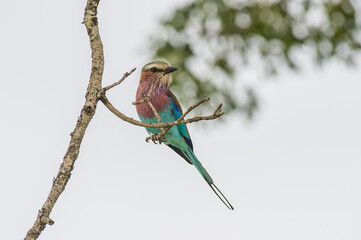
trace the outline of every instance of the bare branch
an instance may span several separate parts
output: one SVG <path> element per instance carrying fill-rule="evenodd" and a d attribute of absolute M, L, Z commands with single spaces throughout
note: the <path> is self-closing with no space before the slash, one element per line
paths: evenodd
<path fill-rule="evenodd" d="M 213 115 L 220 113 L 221 113 L 222 104 L 220 104 L 214 112 Z"/>
<path fill-rule="evenodd" d="M 113 113 L 121 119 L 134 125 L 150 128 L 164 128 L 171 127 L 182 124 L 186 124 L 203 120 L 210 120 L 215 119 L 223 115 L 225 113 L 221 112 L 216 113 L 218 114 L 214 114 L 207 116 L 195 117 L 185 120 L 169 122 L 163 123 L 165 122 L 159 123 L 147 123 L 139 121 L 136 120 L 125 115 L 117 110 L 109 101 L 106 97 L 107 96 L 102 96 L 100 99 L 107 108 Z"/>
<path fill-rule="evenodd" d="M 80 147 L 85 131 L 95 112 L 96 106 L 99 100 L 97 93 L 102 90 L 101 83 L 104 67 L 104 61 L 103 48 L 98 29 L 97 8 L 100 0 L 88 0 L 85 10 L 83 22 L 86 27 L 89 36 L 92 53 L 92 69 L 89 83 L 86 94 L 86 101 L 82 109 L 74 130 L 71 134 L 71 138 L 70 143 L 56 177 L 53 181 L 53 184 L 49 195 L 38 214 L 37 218 L 33 226 L 27 233 L 25 237 L 26 240 L 33 240 L 38 238 L 41 233 L 45 228 L 47 224 L 52 225 L 54 222 L 49 216 L 56 202 L 60 195 L 64 190 L 66 185 L 69 181 L 74 164 L 78 156 Z"/>
<path fill-rule="evenodd" d="M 152 81 L 152 84 L 147 96 L 150 97 L 152 92 L 153 92 L 154 88 L 155 88 L 155 84 L 156 80 L 154 78 Z"/>
<path fill-rule="evenodd" d="M 210 98 L 204 98 L 200 100 L 199 101 L 188 108 L 181 117 L 180 117 L 176 120 L 179 121 L 185 117 L 187 115 L 194 109 L 205 102 L 210 100 Z"/>
<path fill-rule="evenodd" d="M 103 88 L 103 92 L 105 92 L 114 87 L 120 84 L 125 79 L 130 75 L 137 69 L 135 68 L 134 68 L 130 71 L 125 73 L 121 79 L 119 81 L 112 84 L 108 86 Z"/>

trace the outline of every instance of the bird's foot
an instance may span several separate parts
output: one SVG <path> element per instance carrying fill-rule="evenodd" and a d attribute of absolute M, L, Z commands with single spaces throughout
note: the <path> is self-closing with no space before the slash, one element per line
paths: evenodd
<path fill-rule="evenodd" d="M 150 136 L 145 139 L 146 142 L 150 142 L 148 141 L 151 140 L 153 141 L 153 143 L 157 144 L 157 142 L 160 144 L 165 141 L 165 139 L 164 135 L 156 134 L 154 134 Z"/>

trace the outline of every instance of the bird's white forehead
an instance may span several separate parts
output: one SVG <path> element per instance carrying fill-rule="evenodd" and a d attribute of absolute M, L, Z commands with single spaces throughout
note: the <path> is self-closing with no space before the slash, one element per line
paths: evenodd
<path fill-rule="evenodd" d="M 145 65 L 142 70 L 144 71 L 145 70 L 150 69 L 154 67 L 156 68 L 163 69 L 168 68 L 166 67 L 170 66 L 170 63 L 163 61 L 155 61 L 157 62 L 152 62 Z"/>

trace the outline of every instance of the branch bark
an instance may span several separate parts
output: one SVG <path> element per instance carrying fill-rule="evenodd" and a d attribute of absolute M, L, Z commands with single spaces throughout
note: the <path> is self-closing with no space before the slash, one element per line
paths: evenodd
<path fill-rule="evenodd" d="M 97 96 L 98 92 L 102 90 L 101 84 L 104 67 L 104 62 L 103 47 L 99 33 L 97 17 L 97 8 L 100 0 L 88 0 L 86 5 L 83 22 L 86 27 L 90 41 L 90 44 L 92 52 L 92 68 L 89 83 L 86 94 L 86 101 L 82 109 L 74 130 L 71 134 L 70 144 L 64 157 L 56 178 L 54 178 L 52 187 L 49 195 L 38 214 L 35 222 L 31 229 L 27 233 L 25 237 L 26 240 L 30 240 L 37 239 L 41 233 L 45 228 L 47 224 L 51 225 L 54 223 L 49 216 L 58 198 L 65 188 L 70 178 L 73 167 L 79 153 L 79 149 L 86 129 L 92 118 L 95 113 L 96 107 L 99 100 Z"/>

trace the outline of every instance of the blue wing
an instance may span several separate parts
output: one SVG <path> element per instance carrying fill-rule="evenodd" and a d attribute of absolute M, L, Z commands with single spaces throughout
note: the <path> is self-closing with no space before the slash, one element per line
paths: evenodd
<path fill-rule="evenodd" d="M 174 116 L 176 121 L 183 113 L 183 112 L 178 100 L 177 99 L 175 95 L 170 91 L 169 90 L 170 94 L 171 102 L 172 103 L 175 110 Z M 193 146 L 189 132 L 186 125 L 184 124 L 180 124 L 182 125 L 177 125 L 179 131 L 186 141 L 188 145 L 192 150 L 193 152 Z"/>
<path fill-rule="evenodd" d="M 169 95 L 171 102 L 172 106 L 173 104 L 174 113 L 172 113 L 174 116 L 174 120 L 176 120 L 180 117 L 181 117 L 183 113 L 180 105 L 179 102 L 174 94 L 170 91 L 169 90 L 170 95 Z M 177 127 L 179 132 L 184 139 L 187 144 L 192 151 L 193 151 L 193 146 L 189 132 L 185 124 L 175 126 Z M 178 147 L 169 144 L 168 146 L 182 157 L 189 163 L 192 164 L 190 160 L 188 158 L 183 152 L 182 149 L 181 151 Z"/>

